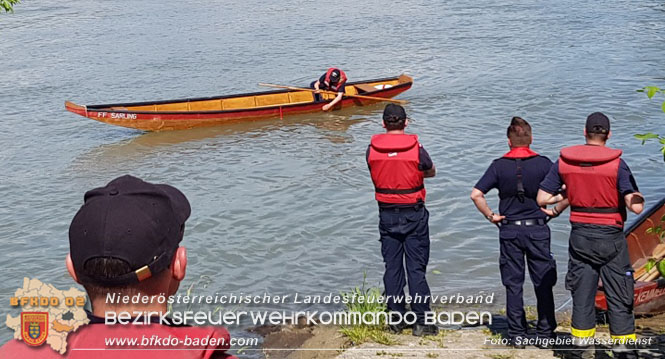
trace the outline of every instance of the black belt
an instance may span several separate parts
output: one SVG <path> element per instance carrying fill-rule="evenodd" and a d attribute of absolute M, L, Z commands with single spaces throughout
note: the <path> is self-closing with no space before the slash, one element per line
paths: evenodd
<path fill-rule="evenodd" d="M 424 206 L 424 202 L 420 202 L 412 204 L 392 204 L 388 203 L 378 202 L 380 212 L 381 211 L 385 211 L 398 213 L 402 212 L 406 212 L 411 211 L 409 212 L 417 211 L 421 210 Z"/>
<path fill-rule="evenodd" d="M 621 213 L 621 209 L 618 207 L 585 207 L 571 206 L 571 211 L 573 212 L 594 213 Z"/>
<path fill-rule="evenodd" d="M 525 226 L 544 225 L 548 222 L 544 219 L 536 219 L 516 220 L 512 221 L 510 220 L 505 220 L 505 219 L 501 221 L 502 226 L 503 225 L 510 225 Z"/>
<path fill-rule="evenodd" d="M 409 194 L 418 192 L 423 189 L 424 189 L 424 184 L 414 188 L 404 189 L 391 189 L 379 188 L 375 187 L 375 191 L 376 193 L 385 194 Z"/>

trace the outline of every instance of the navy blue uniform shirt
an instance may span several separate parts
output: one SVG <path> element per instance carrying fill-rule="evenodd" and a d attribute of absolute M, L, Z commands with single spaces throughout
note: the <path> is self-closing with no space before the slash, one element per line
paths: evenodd
<path fill-rule="evenodd" d="M 502 157 L 493 161 L 490 166 L 474 187 L 485 194 L 489 191 L 494 188 L 498 189 L 500 198 L 499 207 L 499 214 L 506 216 L 506 220 L 542 219 L 546 218 L 546 214 L 542 212 L 536 201 L 537 193 L 541 182 L 550 170 L 552 163 L 547 157 L 538 155 L 538 156 L 521 159 L 521 169 L 525 194 L 523 203 L 517 197 L 518 190 L 517 163 L 516 159 Z"/>
<path fill-rule="evenodd" d="M 628 166 L 621 158 L 618 171 L 617 190 L 622 196 L 639 191 L 635 180 Z M 557 193 L 563 182 L 559 173 L 559 160 L 557 160 L 551 168 L 549 172 L 540 185 L 540 189 L 551 194 Z"/>

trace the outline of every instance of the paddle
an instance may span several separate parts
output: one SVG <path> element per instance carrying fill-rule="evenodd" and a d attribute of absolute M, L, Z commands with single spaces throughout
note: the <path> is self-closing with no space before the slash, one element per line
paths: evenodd
<path fill-rule="evenodd" d="M 403 104 L 409 101 L 403 100 L 399 100 L 379 97 L 359 95 L 345 94 L 343 96 L 365 99 L 391 102 Z M 258 85 L 268 87 L 281 88 L 294 90 L 305 91 L 316 92 L 317 90 L 309 88 L 304 88 L 288 86 L 272 84 L 263 83 L 259 83 Z M 338 93 L 330 91 L 323 90 L 319 90 L 320 93 L 325 93 L 335 95 Z"/>

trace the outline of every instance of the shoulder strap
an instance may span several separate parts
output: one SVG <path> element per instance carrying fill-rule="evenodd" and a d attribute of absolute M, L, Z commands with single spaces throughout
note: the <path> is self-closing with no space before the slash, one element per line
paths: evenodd
<path fill-rule="evenodd" d="M 516 160 L 517 172 L 516 170 L 517 176 L 517 197 L 520 202 L 520 203 L 524 203 L 525 199 L 525 191 L 523 181 L 522 169 L 521 164 L 522 159 L 518 158 Z"/>

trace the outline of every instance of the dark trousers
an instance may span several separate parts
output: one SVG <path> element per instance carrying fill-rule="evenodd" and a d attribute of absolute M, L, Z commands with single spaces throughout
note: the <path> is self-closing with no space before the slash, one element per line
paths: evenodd
<path fill-rule="evenodd" d="M 413 300 L 411 304 L 411 309 L 417 316 L 418 323 L 424 323 L 424 313 L 430 310 L 430 290 L 425 276 L 429 255 L 430 244 L 428 223 L 429 213 L 424 205 L 420 204 L 410 208 L 379 208 L 379 215 L 380 219 L 379 226 L 381 250 L 385 265 L 384 281 L 385 293 L 389 297 L 387 302 L 388 310 L 402 313 L 406 312 L 404 296 L 404 288 L 407 283 L 405 276 L 405 263 L 408 280 L 409 293 Z M 402 300 L 395 300 L 395 298 L 402 298 Z"/>
<path fill-rule="evenodd" d="M 595 306 L 595 297 L 598 287 L 599 276 L 602 281 L 607 301 L 610 333 L 617 336 L 634 334 L 635 329 L 634 325 L 633 302 L 634 284 L 633 271 L 630 261 L 625 237 L 621 228 L 611 226 L 589 225 L 573 223 L 569 243 L 569 259 L 568 272 L 566 278 L 566 289 L 570 290 L 573 298 L 573 309 L 572 320 L 573 334 L 581 337 L 590 336 L 596 323 Z"/>
<path fill-rule="evenodd" d="M 317 93 L 314 93 L 314 100 L 317 102 L 322 100 L 322 98 L 321 94 Z M 315 86 L 314 86 L 317 80 L 314 81 L 310 83 L 310 88 L 315 89 Z"/>
<path fill-rule="evenodd" d="M 534 286 L 537 302 L 538 319 L 536 333 L 540 336 L 551 337 L 557 325 L 555 317 L 553 296 L 552 289 L 556 282 L 556 264 L 550 250 L 550 231 L 548 225 L 521 226 L 517 225 L 502 225 L 500 229 L 500 269 L 502 282 L 506 289 L 506 312 L 509 329 L 508 333 L 511 338 L 527 336 L 527 325 L 523 301 L 523 286 L 525 278 L 525 256 L 531 280 Z"/>

